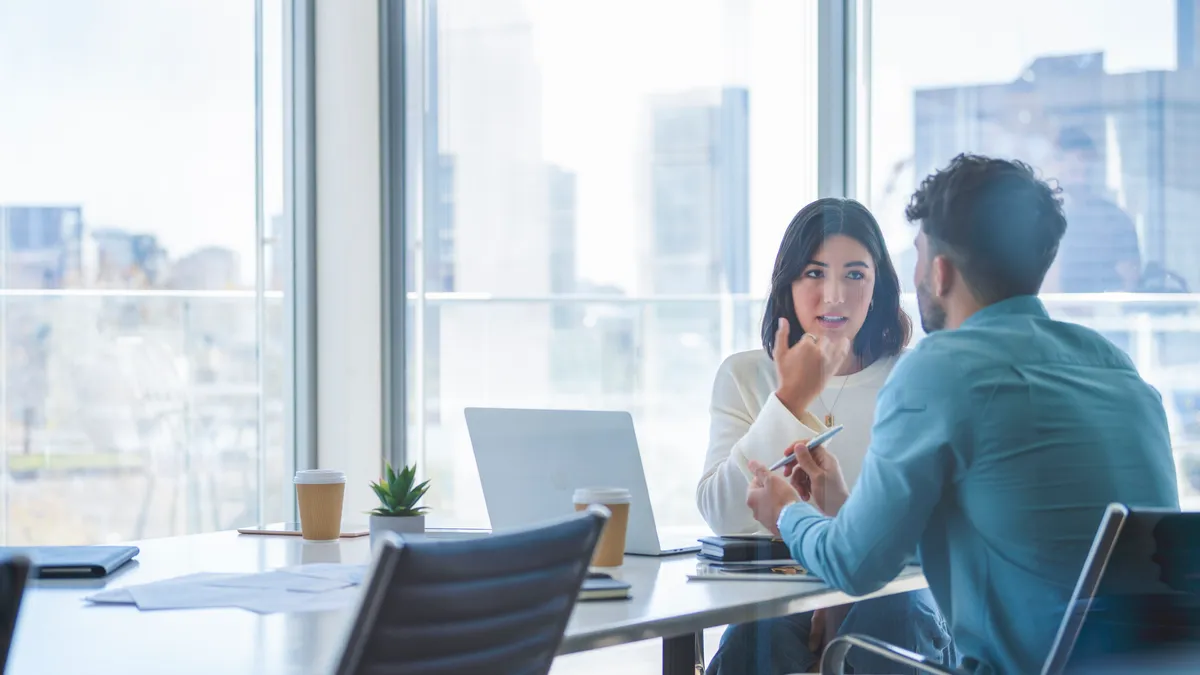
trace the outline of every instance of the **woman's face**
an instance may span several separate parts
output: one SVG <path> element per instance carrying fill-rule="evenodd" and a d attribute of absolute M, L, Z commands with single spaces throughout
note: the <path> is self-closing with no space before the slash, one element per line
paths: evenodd
<path fill-rule="evenodd" d="M 792 296 L 798 319 L 805 332 L 823 336 L 838 336 L 853 340 L 865 321 L 873 295 L 876 269 L 871 255 L 863 245 L 851 237 L 839 234 L 827 238 L 812 260 L 808 261 L 799 278 L 792 282 Z"/>

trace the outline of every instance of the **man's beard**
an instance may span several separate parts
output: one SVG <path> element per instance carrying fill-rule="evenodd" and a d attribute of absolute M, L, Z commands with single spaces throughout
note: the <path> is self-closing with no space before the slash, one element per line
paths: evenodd
<path fill-rule="evenodd" d="M 929 287 L 927 282 L 923 282 L 917 285 L 917 294 L 918 306 L 922 327 L 925 333 L 929 334 L 944 329 L 946 324 L 946 313 L 944 309 L 937 301 Z"/>

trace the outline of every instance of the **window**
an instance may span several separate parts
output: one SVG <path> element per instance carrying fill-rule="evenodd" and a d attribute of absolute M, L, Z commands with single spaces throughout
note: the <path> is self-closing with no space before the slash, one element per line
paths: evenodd
<path fill-rule="evenodd" d="M 10 0 L 0 4 L 0 148 L 0 293 L 0 540 L 7 544 L 86 544 L 214 530 L 284 518 L 281 474 L 285 473 L 283 284 L 285 256 L 262 250 L 259 243 L 284 236 L 282 180 L 282 0 L 265 0 L 260 22 L 253 1 L 167 2 L 159 0 Z"/>
<path fill-rule="evenodd" d="M 717 366 L 733 350 L 757 348 L 756 329 L 780 237 L 795 212 L 816 196 L 816 4 L 786 0 L 440 0 L 424 4 L 431 14 L 423 44 L 405 44 L 425 59 L 428 82 L 408 90 L 409 105 L 423 106 L 422 224 L 408 227 L 409 251 L 420 251 L 420 273 L 409 277 L 409 455 L 432 480 L 430 525 L 487 526 L 487 515 L 463 416 L 467 406 L 546 407 L 632 411 L 657 519 L 669 528 L 701 525 L 693 497 L 707 447 L 709 394 Z"/>
<path fill-rule="evenodd" d="M 1132 356 L 1144 377 L 1162 392 L 1174 439 L 1184 503 L 1194 508 L 1200 501 L 1200 340 L 1200 297 L 1186 291 L 1200 289 L 1200 233 L 1195 216 L 1200 205 L 1200 65 L 1195 54 L 1200 35 L 1195 0 L 1015 2 L 1002 6 L 937 0 L 871 3 L 870 149 L 864 181 L 866 198 L 887 234 L 902 278 L 911 292 L 914 257 L 902 209 L 917 182 L 959 152 L 969 151 L 1022 159 L 1063 186 L 1069 227 L 1044 291 L 1051 313 L 1098 329 Z"/>

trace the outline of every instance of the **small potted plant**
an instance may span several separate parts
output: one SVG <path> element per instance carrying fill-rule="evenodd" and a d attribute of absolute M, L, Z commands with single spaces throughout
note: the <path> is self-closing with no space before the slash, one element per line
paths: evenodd
<path fill-rule="evenodd" d="M 417 505 L 428 489 L 429 481 L 414 485 L 416 474 L 416 465 L 405 467 L 397 474 L 389 464 L 385 465 L 385 478 L 378 483 L 372 482 L 371 487 L 380 501 L 380 506 L 369 512 L 369 531 L 372 538 L 379 532 L 388 531 L 404 534 L 419 534 L 425 532 L 425 514 L 430 508 Z"/>

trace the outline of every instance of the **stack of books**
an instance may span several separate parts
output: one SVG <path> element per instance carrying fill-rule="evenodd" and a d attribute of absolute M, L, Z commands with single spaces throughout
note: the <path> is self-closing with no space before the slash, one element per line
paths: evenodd
<path fill-rule="evenodd" d="M 706 561 L 723 564 L 791 560 L 791 555 L 785 543 L 780 539 L 764 535 L 727 535 L 704 537 L 699 539 L 701 546 L 698 556 Z"/>
<path fill-rule="evenodd" d="M 701 549 L 697 556 L 698 560 L 697 573 L 689 578 L 760 579 L 785 580 L 815 579 L 792 558 L 789 550 L 782 540 L 765 535 L 732 535 L 704 537 L 700 539 Z"/>

